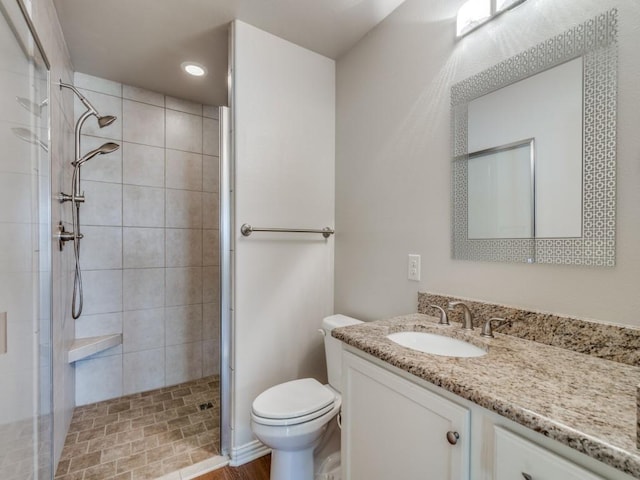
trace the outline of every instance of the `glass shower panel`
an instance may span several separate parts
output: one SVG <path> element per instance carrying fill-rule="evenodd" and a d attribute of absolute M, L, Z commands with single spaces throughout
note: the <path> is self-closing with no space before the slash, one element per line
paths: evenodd
<path fill-rule="evenodd" d="M 0 479 L 5 480 L 51 479 L 52 475 L 51 358 L 51 317 L 50 164 L 49 149 L 48 66 L 20 2 L 13 0 L 0 0 L 0 278 Z"/>

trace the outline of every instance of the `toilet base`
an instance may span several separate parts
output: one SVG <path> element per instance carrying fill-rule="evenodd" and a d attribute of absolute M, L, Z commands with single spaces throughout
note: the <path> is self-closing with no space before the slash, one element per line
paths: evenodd
<path fill-rule="evenodd" d="M 307 449 L 292 451 L 272 450 L 270 480 L 313 480 L 314 476 L 314 446 Z"/>

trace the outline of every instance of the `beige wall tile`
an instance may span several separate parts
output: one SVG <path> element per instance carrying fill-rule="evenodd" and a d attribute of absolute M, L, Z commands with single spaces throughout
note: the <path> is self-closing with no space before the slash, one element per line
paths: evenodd
<path fill-rule="evenodd" d="M 202 155 L 183 151 L 166 149 L 166 187 L 176 189 L 202 191 L 203 183 L 203 164 Z"/>
<path fill-rule="evenodd" d="M 83 360 L 76 362 L 76 405 L 84 405 L 106 399 L 118 397 L 122 395 L 122 356 L 117 355 L 108 357 Z"/>
<path fill-rule="evenodd" d="M 165 376 L 164 361 L 165 351 L 163 347 L 155 349 L 129 353 L 125 353 L 123 357 L 123 382 L 124 394 L 128 394 L 145 391 L 161 387 L 165 385 Z M 140 368 L 142 364 L 145 368 Z"/>
<path fill-rule="evenodd" d="M 175 306 L 202 303 L 202 267 L 180 267 L 178 268 L 166 268 L 166 306 Z"/>
<path fill-rule="evenodd" d="M 208 266 L 219 265 L 220 261 L 219 240 L 219 230 L 205 229 L 202 232 L 203 241 L 202 239 L 202 266 Z"/>
<path fill-rule="evenodd" d="M 124 99 L 123 104 L 123 141 L 161 147 L 165 147 L 165 110 L 160 107 Z"/>
<path fill-rule="evenodd" d="M 87 270 L 108 269 L 118 269 L 122 268 L 122 227 L 83 226 L 81 231 L 84 236 L 81 242 L 82 261 L 82 267 Z"/>
<path fill-rule="evenodd" d="M 219 192 L 219 157 L 207 155 L 203 155 L 203 170 L 202 174 L 203 192 Z"/>
<path fill-rule="evenodd" d="M 151 227 L 164 227 L 164 189 L 151 187 L 144 187 L 128 185 L 123 185 L 123 226 Z"/>
<path fill-rule="evenodd" d="M 201 229 L 169 229 L 165 229 L 166 235 L 166 267 L 173 267 L 202 266 L 203 258 L 203 234 Z"/>
<path fill-rule="evenodd" d="M 165 229 L 161 228 L 145 228 L 123 227 L 123 262 L 125 268 L 140 268 L 161 267 L 165 267 Z"/>
<path fill-rule="evenodd" d="M 167 385 L 172 385 L 202 377 L 202 342 L 194 342 L 194 343 L 170 346 L 166 348 L 165 364 L 166 372 L 166 381 Z"/>
<path fill-rule="evenodd" d="M 214 119 L 204 118 L 203 121 L 203 153 L 207 155 L 220 156 L 219 128 L 219 121 Z"/>
<path fill-rule="evenodd" d="M 203 311 L 202 304 L 190 305 L 166 308 L 166 317 L 165 321 L 166 327 L 166 334 L 165 345 L 173 345 L 194 342 L 202 339 L 203 329 Z"/>
<path fill-rule="evenodd" d="M 123 315 L 123 349 L 124 353 L 128 353 L 138 351 L 164 347 L 165 343 L 165 315 L 164 308 L 157 308 L 155 309 L 150 309 L 130 311 L 125 311 Z"/>
<path fill-rule="evenodd" d="M 159 187 L 164 187 L 165 175 L 165 152 L 164 148 L 132 143 L 123 142 L 123 183 L 135 185 Z"/>
<path fill-rule="evenodd" d="M 167 133 L 166 142 L 166 147 L 172 149 L 187 151 L 197 153 L 202 153 L 202 127 L 203 117 L 199 116 L 172 110 L 166 110 Z"/>
<path fill-rule="evenodd" d="M 118 312 L 122 310 L 123 301 L 122 292 L 122 270 L 89 270 L 83 272 L 84 305 L 83 312 L 84 315 Z M 69 302 L 71 300 L 65 299 Z"/>
<path fill-rule="evenodd" d="M 136 101 L 153 105 L 161 107 L 165 107 L 165 98 L 163 94 L 140 88 L 127 85 L 123 85 L 123 98 Z"/>
<path fill-rule="evenodd" d="M 122 226 L 122 185 L 113 183 L 108 183 L 89 181 L 83 180 L 82 185 L 85 195 L 85 201 L 81 206 L 80 210 L 81 216 L 81 225 L 110 226 Z"/>
<path fill-rule="evenodd" d="M 164 269 L 160 268 L 149 268 L 145 269 L 125 269 L 123 272 L 123 301 L 124 311 L 155 308 L 164 306 Z"/>
<path fill-rule="evenodd" d="M 202 222 L 203 228 L 212 229 L 219 229 L 219 196 L 215 193 L 202 193 L 202 209 L 203 215 Z"/>
<path fill-rule="evenodd" d="M 174 190 L 166 189 L 166 221 L 165 226 L 172 228 L 202 228 L 202 197 L 203 193 L 183 190 Z"/>
<path fill-rule="evenodd" d="M 166 98 L 166 108 L 169 109 L 179 111 L 196 115 L 202 116 L 203 112 L 203 108 L 201 104 L 168 96 Z"/>

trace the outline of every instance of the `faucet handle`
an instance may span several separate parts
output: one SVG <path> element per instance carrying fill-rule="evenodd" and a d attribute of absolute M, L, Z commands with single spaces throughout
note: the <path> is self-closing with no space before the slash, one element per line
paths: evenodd
<path fill-rule="evenodd" d="M 429 305 L 429 307 L 438 309 L 440 313 L 440 320 L 438 324 L 441 325 L 450 325 L 446 311 L 441 307 L 437 305 Z"/>
<path fill-rule="evenodd" d="M 507 320 L 499 317 L 494 317 L 485 322 L 482 328 L 481 335 L 483 337 L 491 338 L 495 338 L 493 332 L 492 323 L 499 324 L 511 324 L 511 320 Z"/>

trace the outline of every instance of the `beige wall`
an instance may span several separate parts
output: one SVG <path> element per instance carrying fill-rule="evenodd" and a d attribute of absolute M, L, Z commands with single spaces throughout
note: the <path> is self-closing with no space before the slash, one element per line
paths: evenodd
<path fill-rule="evenodd" d="M 245 222 L 258 227 L 320 228 L 334 224 L 335 62 L 242 22 L 236 21 L 232 33 L 234 48 L 232 93 L 234 170 L 235 174 L 234 235 L 235 249 L 233 371 L 233 462 L 242 463 L 258 453 L 261 447 L 254 441 L 250 426 L 250 412 L 253 399 L 265 389 L 281 382 L 307 377 L 326 379 L 322 338 L 318 333 L 323 317 L 332 313 L 333 297 L 333 238 L 325 240 L 320 235 L 255 233 L 247 238 L 240 235 L 240 225 Z"/>
<path fill-rule="evenodd" d="M 573 0 L 562 2 L 531 0 L 459 41 L 455 41 L 455 13 L 462 0 L 408 0 L 337 63 L 336 268 L 335 311 L 366 319 L 374 319 L 416 310 L 417 290 L 448 294 L 603 321 L 640 325 L 640 296 L 637 292 L 640 281 L 640 166 L 640 86 L 640 57 L 636 51 L 640 41 L 640 4 L 635 0 Z M 612 7 L 619 8 L 618 188 L 617 267 L 608 269 L 452 261 L 450 250 L 450 86 L 455 83 Z M 407 253 L 422 254 L 422 282 L 409 282 L 407 278 Z"/>

